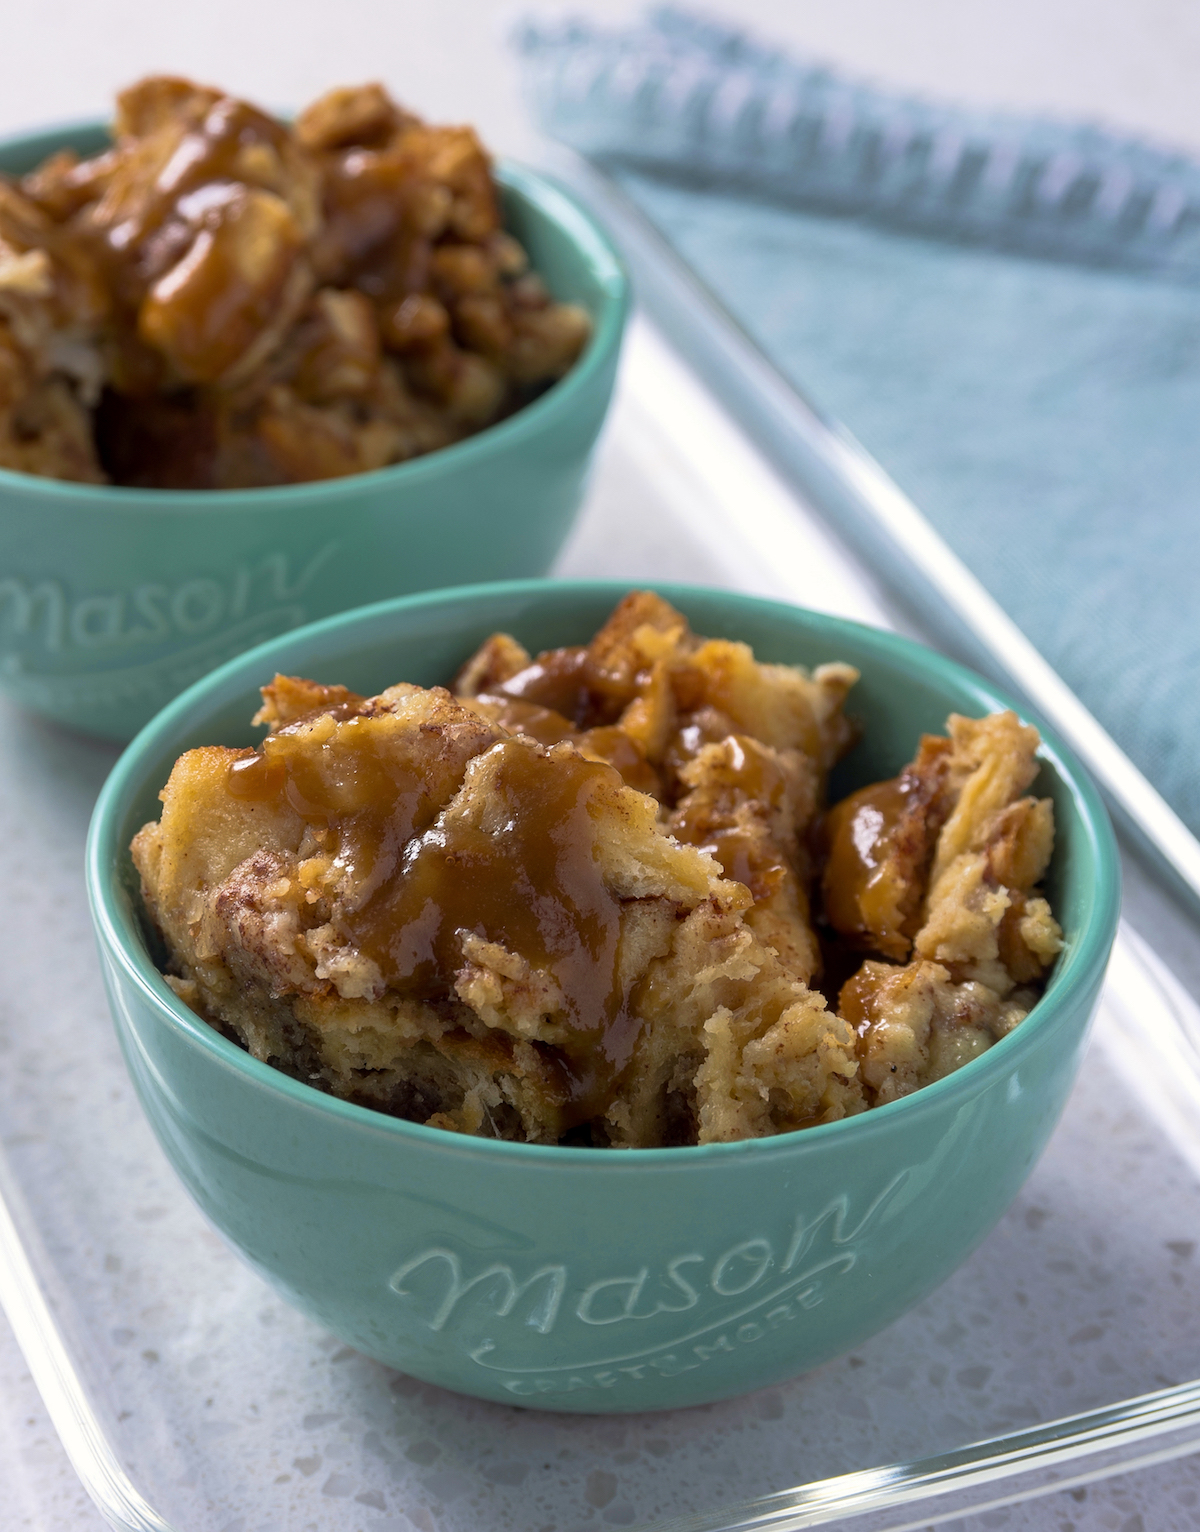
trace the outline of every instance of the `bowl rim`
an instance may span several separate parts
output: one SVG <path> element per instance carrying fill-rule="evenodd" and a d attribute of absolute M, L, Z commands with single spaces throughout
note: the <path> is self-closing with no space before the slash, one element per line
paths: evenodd
<path fill-rule="evenodd" d="M 631 302 L 631 285 L 626 265 L 612 237 L 575 194 L 550 174 L 500 156 L 491 167 L 498 186 L 566 233 L 603 294 L 584 350 L 573 366 L 535 399 L 502 420 L 452 444 L 396 464 L 340 478 L 234 489 L 157 489 L 133 486 L 83 484 L 0 467 L 0 494 L 9 489 L 23 496 L 85 506 L 91 515 L 107 511 L 200 514 L 206 510 L 252 512 L 259 507 L 265 510 L 351 492 L 361 485 L 368 494 L 392 486 L 400 494 L 405 485 L 510 447 L 520 447 L 523 438 L 552 426 L 605 367 L 620 344 Z M 103 119 L 84 119 L 0 137 L 0 156 L 27 146 L 49 150 L 55 141 L 86 133 L 106 132 L 108 125 Z M 42 511 L 40 506 L 30 506 L 31 515 Z"/>
<path fill-rule="evenodd" d="M 677 582 L 653 582 L 653 588 L 671 602 L 714 598 L 795 623 L 824 638 L 850 633 L 857 644 L 972 692 L 990 709 L 1007 706 L 1037 726 L 1043 740 L 1037 755 L 1055 770 L 1070 800 L 1081 839 L 1080 853 L 1089 857 L 1094 871 L 1086 917 L 1078 938 L 1062 953 L 1047 990 L 1021 1025 L 958 1070 L 906 1096 L 853 1116 L 792 1132 L 733 1142 L 613 1151 L 476 1138 L 418 1124 L 337 1098 L 252 1057 L 197 1016 L 171 990 L 122 910 L 121 872 L 129 848 L 116 844 L 117 829 L 146 782 L 147 758 L 161 756 L 207 694 L 273 664 L 272 653 L 298 641 L 309 646 L 331 634 L 470 599 L 535 599 L 541 594 L 618 599 L 640 585 L 631 581 L 526 579 L 422 592 L 360 607 L 296 629 L 244 652 L 189 687 L 144 727 L 117 760 L 98 796 L 87 836 L 85 877 L 92 918 L 101 951 L 169 1028 L 220 1066 L 300 1107 L 400 1143 L 471 1158 L 547 1167 L 577 1164 L 633 1169 L 654 1164 L 700 1170 L 731 1159 L 813 1151 L 853 1131 L 857 1141 L 887 1130 L 897 1118 L 964 1103 L 989 1086 L 988 1075 L 1008 1074 L 1007 1061 L 1035 1050 L 1078 986 L 1105 966 L 1120 914 L 1120 864 L 1114 832 L 1100 793 L 1072 751 L 1042 718 L 987 678 L 906 636 L 788 603 L 741 593 Z"/>

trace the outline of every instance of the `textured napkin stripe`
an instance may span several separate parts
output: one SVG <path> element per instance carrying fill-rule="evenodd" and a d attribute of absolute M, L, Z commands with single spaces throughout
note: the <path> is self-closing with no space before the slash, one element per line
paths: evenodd
<path fill-rule="evenodd" d="M 585 21 L 525 20 L 514 33 L 534 111 L 545 131 L 589 157 L 727 183 L 801 206 L 863 217 L 898 229 L 1060 260 L 1120 267 L 1187 282 L 1200 278 L 1200 162 L 1096 127 L 969 111 L 890 91 L 819 63 L 799 62 L 760 45 L 740 31 L 668 8 L 653 11 L 640 26 L 615 32 Z"/>

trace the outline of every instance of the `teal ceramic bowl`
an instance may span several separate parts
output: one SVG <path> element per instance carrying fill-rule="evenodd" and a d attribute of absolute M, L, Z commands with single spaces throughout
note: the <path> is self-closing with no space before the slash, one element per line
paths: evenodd
<path fill-rule="evenodd" d="M 254 1267 L 288 1299 L 355 1348 L 416 1377 L 487 1399 L 567 1411 L 639 1411 L 708 1402 L 791 1377 L 855 1346 L 928 1294 L 968 1255 L 1008 1207 L 1051 1133 L 1075 1075 L 1118 919 L 1118 865 L 1112 832 L 1098 795 L 1068 750 L 1049 736 L 1036 791 L 1054 797 L 1059 832 L 1048 887 L 1067 942 L 1042 1000 L 1019 1028 L 961 1071 L 907 1098 L 851 1119 L 756 1142 L 656 1150 L 598 1151 L 477 1140 L 405 1122 L 336 1100 L 255 1061 L 184 1008 L 156 971 L 142 926 L 128 841 L 159 809 L 156 796 L 179 752 L 202 743 L 249 744 L 258 684 L 280 669 L 372 693 L 397 679 L 443 682 L 490 631 L 511 630 L 532 650 L 589 639 L 625 589 L 609 583 L 520 582 L 409 597 L 326 621 L 246 654 L 187 691 L 142 733 L 117 764 L 94 811 L 86 873 L 112 1009 L 133 1080 L 163 1147 L 200 1207 Z M 865 739 L 841 767 L 840 791 L 893 773 L 910 758 L 921 731 L 940 731 L 952 709 L 978 715 L 1011 703 L 986 681 L 903 638 L 804 610 L 734 594 L 661 586 L 703 634 L 748 640 L 762 659 L 810 664 L 842 658 L 863 671 L 851 708 L 865 723 Z"/>
<path fill-rule="evenodd" d="M 460 444 L 388 469 L 337 480 L 249 491 L 158 491 L 70 484 L 0 469 L 0 689 L 32 709 L 83 731 L 125 742 L 182 689 L 236 654 L 308 621 L 406 592 L 451 584 L 542 574 L 563 542 L 581 499 L 589 457 L 610 401 L 628 301 L 628 281 L 608 237 L 566 192 L 530 170 L 503 164 L 497 170 L 507 222 L 558 299 L 581 303 L 593 317 L 594 332 L 579 362 L 533 404 Z M 90 154 L 107 142 L 103 129 L 92 126 L 12 140 L 0 147 L 0 171 L 24 171 L 64 144 Z"/>

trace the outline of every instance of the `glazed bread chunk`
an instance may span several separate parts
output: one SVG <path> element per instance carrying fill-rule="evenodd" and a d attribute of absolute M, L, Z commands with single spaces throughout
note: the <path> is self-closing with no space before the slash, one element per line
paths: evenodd
<path fill-rule="evenodd" d="M 1037 886 L 1051 861 L 1054 829 L 1052 802 L 1025 794 L 1037 775 L 1038 732 L 1007 712 L 976 720 L 951 715 L 947 738 L 925 737 L 915 759 L 896 780 L 869 787 L 838 804 L 829 815 L 830 852 L 823 879 L 825 915 L 842 936 L 904 964 L 867 960 L 841 991 L 839 1010 L 857 1030 L 862 1083 L 873 1104 L 897 1098 L 958 1068 L 1017 1025 L 1035 1004 L 1041 981 L 1063 945 L 1060 930 Z"/>

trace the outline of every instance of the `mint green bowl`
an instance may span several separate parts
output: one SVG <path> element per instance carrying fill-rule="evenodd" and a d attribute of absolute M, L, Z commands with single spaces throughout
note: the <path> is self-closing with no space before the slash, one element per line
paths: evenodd
<path fill-rule="evenodd" d="M 337 480 L 246 491 L 159 491 L 66 483 L 0 469 L 0 689 L 41 714 L 86 732 L 125 742 L 184 687 L 242 651 L 300 625 L 366 603 L 434 586 L 542 574 L 562 544 L 580 504 L 589 458 L 610 400 L 628 303 L 628 282 L 613 246 L 587 212 L 554 183 L 527 169 L 502 164 L 497 171 L 506 221 L 557 298 L 583 304 L 595 329 L 576 367 L 535 402 L 473 438 L 405 464 Z M 90 154 L 108 142 L 103 128 L 91 125 L 10 140 L 0 147 L 0 171 L 22 172 L 65 144 Z"/>
<path fill-rule="evenodd" d="M 118 762 L 98 801 L 88 845 L 87 880 L 111 1004 L 131 1075 L 162 1146 L 198 1204 L 247 1260 L 289 1300 L 354 1347 L 418 1378 L 489 1399 L 567 1411 L 637 1411 L 708 1402 L 784 1379 L 851 1348 L 899 1316 L 945 1279 L 1002 1216 L 1043 1148 L 1072 1086 L 1116 927 L 1119 883 L 1114 837 L 1096 791 L 1068 750 L 1047 737 L 1036 791 L 1054 798 L 1059 832 L 1048 887 L 1067 942 L 1042 1001 L 1019 1028 L 957 1074 L 864 1116 L 762 1141 L 658 1150 L 598 1151 L 476 1140 L 398 1120 L 331 1098 L 252 1059 L 184 1008 L 156 971 L 143 930 L 128 841 L 159 809 L 156 795 L 179 752 L 202 743 L 249 744 L 258 684 L 280 669 L 372 693 L 397 680 L 444 682 L 487 633 L 509 629 L 532 649 L 587 640 L 625 590 L 616 584 L 530 581 L 412 596 L 331 619 L 244 655 L 189 690 L 145 729 Z M 842 658 L 863 670 L 851 704 L 866 736 L 841 769 L 838 792 L 894 772 L 910 758 L 921 731 L 940 731 L 951 709 L 978 715 L 1011 704 L 986 681 L 906 639 L 793 607 L 718 591 L 660 586 L 702 633 L 748 640 L 762 659 L 808 664 Z"/>

